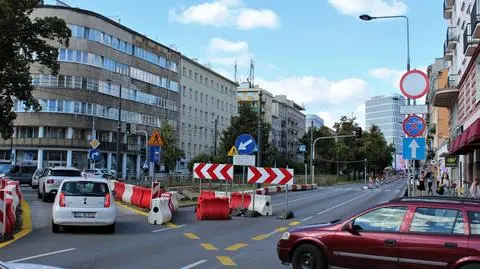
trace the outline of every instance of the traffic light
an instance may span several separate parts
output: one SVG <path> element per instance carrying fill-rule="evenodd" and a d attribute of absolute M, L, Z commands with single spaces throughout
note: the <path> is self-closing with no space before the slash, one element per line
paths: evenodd
<path fill-rule="evenodd" d="M 361 138 L 362 136 L 362 128 L 360 127 L 356 127 L 354 130 L 354 134 L 356 137 L 357 138 Z"/>
<path fill-rule="evenodd" d="M 131 124 L 130 123 L 126 123 L 126 134 L 129 135 L 131 134 Z"/>

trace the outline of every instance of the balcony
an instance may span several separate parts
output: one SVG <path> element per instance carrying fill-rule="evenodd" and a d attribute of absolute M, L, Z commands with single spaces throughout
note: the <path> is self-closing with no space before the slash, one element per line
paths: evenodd
<path fill-rule="evenodd" d="M 472 29 L 471 31 L 471 35 L 475 38 L 480 38 L 480 19 L 479 0 L 475 0 L 472 9 L 470 16 L 470 21 Z"/>
<path fill-rule="evenodd" d="M 463 34 L 463 43 L 464 55 L 469 57 L 473 56 L 474 53 L 477 47 L 480 40 L 479 38 L 476 38 L 472 37 L 471 32 L 472 34 L 471 28 L 471 24 L 469 23 L 466 28 Z"/>
<path fill-rule="evenodd" d="M 449 0 L 445 0 L 444 2 L 443 9 L 443 13 L 444 19 L 450 19 L 452 17 L 453 9 L 453 4 L 451 5 L 448 4 Z"/>
<path fill-rule="evenodd" d="M 89 141 L 81 139 L 66 139 L 44 138 L 13 138 L 13 146 L 18 147 L 34 147 L 32 148 L 45 147 L 60 148 L 64 149 L 69 148 L 86 149 L 90 148 Z M 101 145 L 97 148 L 101 151 L 116 151 L 116 142 L 105 142 L 101 141 Z M 142 147 L 138 145 L 125 144 L 121 144 L 121 152 L 137 152 L 141 151 Z M 10 139 L 6 140 L 0 138 L 0 147 L 10 147 L 12 142 Z"/>
<path fill-rule="evenodd" d="M 455 2 L 455 0 L 446 0 L 444 1 L 447 6 L 449 7 L 453 7 L 453 6 Z"/>
<path fill-rule="evenodd" d="M 456 48 L 457 44 L 459 41 L 459 36 L 456 27 L 450 27 L 447 29 L 446 38 L 447 50 L 453 50 Z"/>
<path fill-rule="evenodd" d="M 458 84 L 458 75 L 449 75 L 448 81 L 446 87 L 444 88 L 437 88 L 434 95 L 433 100 L 433 106 L 438 107 L 445 107 L 449 108 L 454 105 L 457 100 L 459 94 L 459 90 L 457 86 Z"/>
<path fill-rule="evenodd" d="M 448 46 L 447 41 L 445 41 L 444 46 L 444 59 L 447 61 L 451 61 L 453 59 L 454 51 L 450 49 L 448 49 Z"/>

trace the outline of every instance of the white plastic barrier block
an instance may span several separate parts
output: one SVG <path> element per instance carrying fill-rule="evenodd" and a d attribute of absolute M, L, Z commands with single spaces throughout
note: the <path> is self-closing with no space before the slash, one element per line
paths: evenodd
<path fill-rule="evenodd" d="M 115 183 L 116 182 L 118 181 L 116 180 L 108 180 L 108 183 L 111 190 L 114 191 Z"/>
<path fill-rule="evenodd" d="M 14 185 L 7 185 L 5 188 L 6 191 L 11 193 L 7 194 L 7 197 L 12 199 L 13 201 L 14 211 L 18 207 L 20 200 L 20 199 L 17 195 L 16 190 L 16 186 Z"/>
<path fill-rule="evenodd" d="M 158 225 L 159 225 L 170 222 L 172 218 L 172 214 L 169 207 L 169 199 L 165 197 L 161 197 L 163 198 L 156 198 L 152 200 L 152 204 L 151 209 L 148 216 L 148 220 L 149 224 Z"/>
<path fill-rule="evenodd" d="M 318 188 L 318 184 L 317 183 L 313 183 L 312 186 L 313 189 L 317 189 Z"/>
<path fill-rule="evenodd" d="M 175 210 L 178 210 L 179 208 L 179 195 L 177 191 L 170 191 L 169 193 L 173 194 L 172 195 L 172 202 Z"/>
<path fill-rule="evenodd" d="M 126 184 L 125 186 L 125 190 L 122 196 L 122 201 L 126 203 L 131 204 L 131 200 L 133 193 L 133 189 L 134 185 Z"/>
<path fill-rule="evenodd" d="M 277 186 L 268 186 L 269 193 L 276 193 L 277 191 Z"/>
<path fill-rule="evenodd" d="M 273 207 L 271 201 L 271 196 L 269 195 L 255 195 L 255 208 L 253 208 L 253 196 L 248 209 L 250 210 L 259 212 L 261 215 L 265 216 L 269 216 L 273 215 Z"/>

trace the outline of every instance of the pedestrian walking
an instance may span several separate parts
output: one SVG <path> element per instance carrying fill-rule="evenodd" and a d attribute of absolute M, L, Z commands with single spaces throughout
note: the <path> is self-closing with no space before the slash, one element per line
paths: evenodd
<path fill-rule="evenodd" d="M 430 169 L 427 173 L 426 177 L 427 179 L 428 189 L 428 193 L 426 194 L 433 195 L 433 189 L 432 191 L 433 181 L 433 174 L 431 170 Z"/>
<path fill-rule="evenodd" d="M 480 178 L 477 176 L 473 182 L 470 188 L 470 197 L 475 199 L 479 199 L 480 197 Z"/>
<path fill-rule="evenodd" d="M 437 189 L 437 194 L 441 195 L 448 194 L 447 186 L 449 185 L 449 178 L 448 173 L 444 172 L 441 177 L 439 181 L 438 180 Z"/>
<path fill-rule="evenodd" d="M 417 188 L 420 192 L 421 197 L 422 196 L 424 195 L 424 191 L 426 190 L 425 185 L 425 173 L 426 172 L 422 171 L 418 180 Z"/>

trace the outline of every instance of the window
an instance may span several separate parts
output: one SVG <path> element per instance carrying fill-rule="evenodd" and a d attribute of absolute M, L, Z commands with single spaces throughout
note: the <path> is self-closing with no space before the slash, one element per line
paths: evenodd
<path fill-rule="evenodd" d="M 195 72 L 195 81 L 197 81 L 198 77 L 198 73 Z"/>
<path fill-rule="evenodd" d="M 183 67 L 183 76 L 186 76 L 187 75 L 186 68 L 187 67 Z"/>
<path fill-rule="evenodd" d="M 457 210 L 450 209 L 432 208 L 417 208 L 410 228 L 411 232 L 425 233 L 446 234 L 464 234 L 464 226 L 463 215 L 461 211 Z"/>
<path fill-rule="evenodd" d="M 192 70 L 189 70 L 189 78 L 192 79 Z"/>
<path fill-rule="evenodd" d="M 186 86 L 183 86 L 183 91 L 182 92 L 184 97 L 186 97 Z"/>
<path fill-rule="evenodd" d="M 404 218 L 404 216 L 407 210 L 407 207 L 385 207 L 373 210 L 355 219 L 353 224 L 361 231 L 366 232 L 397 232 L 399 231 Z"/>
<path fill-rule="evenodd" d="M 473 235 L 480 235 L 480 212 L 475 212 L 472 211 L 468 212 L 468 213 L 470 229 L 470 233 Z"/>

